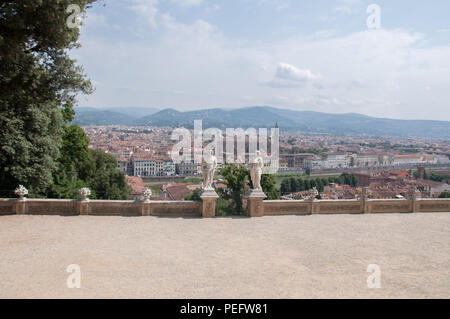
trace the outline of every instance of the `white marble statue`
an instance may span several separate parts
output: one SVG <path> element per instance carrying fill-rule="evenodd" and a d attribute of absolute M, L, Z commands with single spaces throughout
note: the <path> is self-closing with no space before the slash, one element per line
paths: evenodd
<path fill-rule="evenodd" d="M 262 157 L 260 155 L 260 151 L 258 151 L 257 150 L 255 159 L 250 164 L 250 172 L 251 178 L 253 185 L 253 189 L 262 191 L 261 182 L 262 170 L 264 166 L 264 162 Z"/>
<path fill-rule="evenodd" d="M 203 182 L 203 189 L 206 190 L 213 190 L 213 187 L 212 187 L 215 171 L 217 167 L 217 159 L 213 154 L 212 150 L 211 150 L 203 156 L 202 166 Z"/>

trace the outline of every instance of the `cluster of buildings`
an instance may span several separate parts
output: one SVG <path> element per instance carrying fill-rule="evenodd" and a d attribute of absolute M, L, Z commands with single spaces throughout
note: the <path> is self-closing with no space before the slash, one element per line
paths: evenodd
<path fill-rule="evenodd" d="M 418 179 L 410 175 L 407 171 L 397 170 L 382 170 L 354 173 L 358 180 L 358 187 L 353 187 L 349 185 L 344 185 L 332 184 L 325 186 L 319 197 L 323 199 L 355 199 L 360 198 L 364 188 L 368 189 L 371 198 L 376 199 L 396 199 L 409 198 L 413 192 L 419 191 L 422 198 L 437 198 L 444 192 L 450 192 L 450 184 L 446 181 L 440 182 L 424 179 L 424 170 L 423 166 L 418 166 Z M 308 190 L 283 196 L 283 199 L 291 200 L 294 199 L 308 199 L 311 195 L 310 191 Z"/>
<path fill-rule="evenodd" d="M 164 128 L 150 127 L 152 128 L 109 126 L 110 127 L 99 126 L 95 127 L 85 127 L 84 129 L 90 141 L 90 148 L 101 150 L 116 157 L 118 163 L 117 168 L 128 176 L 144 177 L 151 176 L 173 176 L 177 175 L 186 176 L 193 176 L 201 174 L 200 166 L 192 161 L 183 162 L 176 164 L 169 156 L 175 142 L 171 140 L 171 136 L 172 128 Z"/>
<path fill-rule="evenodd" d="M 419 165 L 417 164 L 450 164 L 450 160 L 448 156 L 444 155 L 426 154 L 383 154 L 335 153 L 326 153 L 319 155 L 311 155 L 303 159 L 303 168 L 312 170 L 323 169 L 352 168 L 350 167 L 361 168 L 368 168 L 386 166 Z"/>
<path fill-rule="evenodd" d="M 385 170 L 360 173 L 355 173 L 360 187 L 368 187 L 370 190 L 374 198 L 400 198 L 409 196 L 414 190 L 419 190 L 423 198 L 437 198 L 441 193 L 450 191 L 450 185 L 446 182 L 440 182 L 424 179 L 424 166 L 418 166 L 418 178 L 413 177 L 407 171 L 399 171 Z"/>
<path fill-rule="evenodd" d="M 379 138 L 347 136 L 313 135 L 301 135 L 297 133 L 282 132 L 279 137 L 280 158 L 277 168 L 280 172 L 292 170 L 296 171 L 307 170 L 345 169 L 349 168 L 372 169 L 384 167 L 431 164 L 450 164 L 450 144 L 448 140 L 385 137 Z M 201 174 L 200 162 L 186 161 L 176 164 L 169 156 L 176 142 L 171 139 L 173 128 L 145 127 L 95 126 L 97 127 L 84 127 L 90 141 L 90 147 L 114 155 L 118 161 L 118 169 L 122 171 L 129 176 L 195 176 Z"/>
<path fill-rule="evenodd" d="M 176 142 L 171 139 L 172 128 L 146 128 L 118 127 L 114 126 L 106 127 L 83 127 L 90 141 L 90 147 L 94 149 L 101 150 L 116 157 L 117 161 L 117 168 L 128 176 L 144 177 L 173 176 L 194 176 L 201 175 L 201 162 L 192 159 L 179 162 L 172 161 L 171 155 Z M 249 155 L 248 149 L 243 160 L 237 155 L 237 146 L 232 153 L 223 152 L 224 159 L 218 163 L 218 171 L 226 165 L 224 160 L 230 156 L 248 163 Z M 193 146 L 190 151 L 193 156 L 196 151 Z M 225 138 L 223 148 L 226 149 L 227 141 Z M 272 167 L 273 163 L 267 164 Z"/>
<path fill-rule="evenodd" d="M 280 170 L 305 169 L 314 170 L 348 168 L 366 168 L 389 167 L 428 164 L 450 164 L 450 144 L 448 139 L 386 137 L 334 136 L 322 134 L 306 135 L 286 132 L 280 134 Z"/>
<path fill-rule="evenodd" d="M 441 192 L 450 191 L 450 184 L 423 179 L 423 175 L 416 179 L 405 171 L 409 165 L 449 164 L 450 144 L 448 140 L 412 138 L 339 136 L 321 135 L 302 135 L 298 133 L 282 132 L 279 137 L 280 157 L 275 169 L 281 172 L 292 170 L 296 171 L 338 169 L 354 171 L 359 181 L 359 187 L 333 184 L 326 186 L 320 196 L 324 199 L 352 199 L 360 197 L 363 187 L 369 187 L 372 198 L 400 198 L 408 196 L 413 190 L 420 190 L 423 197 L 438 197 Z M 176 142 L 170 138 L 174 128 L 166 127 L 149 127 L 95 126 L 83 127 L 90 141 L 90 148 L 101 150 L 117 158 L 117 168 L 124 173 L 135 197 L 140 198 L 144 184 L 142 178 L 156 176 L 194 176 L 201 175 L 201 164 L 192 160 L 175 163 L 170 156 Z M 161 187 L 158 198 L 165 200 L 183 200 L 185 196 L 201 186 L 200 184 L 180 183 L 169 182 Z M 310 197 L 310 191 L 283 196 L 283 199 L 300 199 Z M 249 151 L 246 144 L 245 163 L 248 159 Z M 228 165 L 219 163 L 218 169 Z M 224 184 L 217 187 L 226 187 Z"/>
<path fill-rule="evenodd" d="M 181 175 L 197 175 L 199 172 L 197 166 L 192 163 L 181 163 L 177 165 L 171 160 L 168 158 L 155 158 L 149 154 L 140 154 L 136 155 L 132 155 L 128 158 L 122 157 L 118 157 L 118 164 L 117 168 L 129 176 L 137 176 L 141 177 L 154 176 L 173 176 L 178 174 Z"/>

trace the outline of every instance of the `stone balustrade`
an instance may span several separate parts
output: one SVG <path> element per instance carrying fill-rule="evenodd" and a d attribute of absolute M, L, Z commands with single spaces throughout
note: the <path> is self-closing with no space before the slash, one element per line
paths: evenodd
<path fill-rule="evenodd" d="M 150 200 L 138 201 L 90 200 L 65 200 L 20 198 L 16 199 L 0 199 L 0 215 L 8 215 L 12 214 L 27 215 L 83 215 L 106 216 L 110 215 L 129 216 L 203 217 L 215 217 L 215 196 L 206 196 L 200 202 L 192 201 L 154 201 Z M 324 214 L 370 214 L 385 213 L 450 212 L 450 199 L 381 199 L 341 200 L 272 200 L 264 201 L 262 197 L 251 199 L 251 205 L 248 205 L 248 215 L 254 217 L 276 215 L 301 215 Z"/>
<path fill-rule="evenodd" d="M 325 214 L 365 214 L 388 213 L 406 213 L 429 212 L 450 212 L 450 199 L 416 199 L 383 199 L 339 200 L 303 200 L 283 201 L 279 200 L 275 201 L 262 201 L 262 211 L 253 216 L 282 215 L 302 215 Z"/>
<path fill-rule="evenodd" d="M 44 199 L 0 199 L 0 215 L 8 215 L 12 214 L 27 215 L 71 215 L 116 216 L 161 216 L 202 217 L 202 202 L 188 201 L 153 201 L 149 200 L 141 201 L 99 200 L 66 200 Z"/>

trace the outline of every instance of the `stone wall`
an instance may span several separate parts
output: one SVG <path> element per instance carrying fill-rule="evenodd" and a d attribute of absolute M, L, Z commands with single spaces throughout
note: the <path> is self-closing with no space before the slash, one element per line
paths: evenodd
<path fill-rule="evenodd" d="M 4 215 L 13 214 L 15 213 L 14 201 L 12 200 L 4 199 L 0 199 L 0 215 Z"/>
<path fill-rule="evenodd" d="M 201 202 L 189 201 L 127 201 L 93 200 L 84 201 L 74 200 L 28 199 L 0 199 L 0 215 L 17 214 L 46 215 L 62 215 L 127 216 L 150 216 L 173 217 L 214 217 L 215 198 L 209 198 Z M 250 216 L 291 215 L 334 214 L 361 214 L 431 212 L 450 212 L 450 199 L 395 199 L 337 200 L 319 200 L 311 201 L 307 200 L 287 201 L 276 200 L 272 201 L 265 201 L 257 199 L 253 206 L 253 210 L 248 212 Z"/>
<path fill-rule="evenodd" d="M 423 212 L 439 212 L 443 211 L 450 212 L 450 199 L 423 199 L 418 201 L 418 211 Z"/>
<path fill-rule="evenodd" d="M 413 200 L 408 200 L 387 199 L 385 200 L 371 200 L 367 202 L 370 203 L 370 213 L 404 213 L 413 212 L 412 208 Z"/>
<path fill-rule="evenodd" d="M 317 201 L 313 202 L 318 206 L 318 208 L 315 213 L 318 214 L 348 214 L 363 213 L 364 207 L 363 202 L 358 200 L 325 200 L 323 201 Z"/>
<path fill-rule="evenodd" d="M 107 215 L 112 216 L 138 216 L 142 215 L 141 203 L 136 201 L 119 201 L 97 200 L 91 200 L 87 202 L 88 210 L 88 215 L 99 216 L 103 216 Z"/>
<path fill-rule="evenodd" d="M 18 201 L 17 205 L 23 204 L 25 206 L 25 210 L 24 214 L 35 215 L 77 215 L 77 202 L 72 200 L 59 200 L 37 199 L 32 200 Z"/>
<path fill-rule="evenodd" d="M 202 217 L 202 202 L 188 201 L 181 201 L 174 205 L 172 201 L 156 201 L 151 204 L 151 216 L 169 216 L 198 217 Z"/>
<path fill-rule="evenodd" d="M 438 212 L 450 212 L 450 199 L 392 199 L 340 200 L 318 200 L 312 201 L 308 200 L 280 201 L 282 200 L 268 201 L 263 201 L 261 198 L 260 205 L 253 205 L 259 207 L 260 211 L 249 212 L 249 215 L 253 217 L 261 216 L 280 215 L 299 215 L 322 214 L 366 214 L 389 213 Z"/>
<path fill-rule="evenodd" d="M 311 202 L 297 200 L 293 201 L 273 200 L 275 201 L 263 201 L 264 215 L 306 215 L 311 213 Z"/>
<path fill-rule="evenodd" d="M 188 201 L 124 201 L 102 200 L 91 200 L 87 201 L 73 200 L 35 199 L 27 199 L 23 200 L 15 199 L 0 199 L 0 215 L 22 214 L 27 215 L 65 215 L 63 216 L 78 215 L 109 216 L 157 216 L 202 217 L 202 202 Z"/>

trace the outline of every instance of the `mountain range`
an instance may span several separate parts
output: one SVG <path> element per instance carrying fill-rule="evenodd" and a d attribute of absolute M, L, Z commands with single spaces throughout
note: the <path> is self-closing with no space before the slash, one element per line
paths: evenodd
<path fill-rule="evenodd" d="M 203 120 L 203 128 L 216 127 L 221 129 L 243 127 L 272 128 L 278 120 L 280 130 L 316 133 L 325 133 L 337 135 L 362 135 L 385 136 L 422 137 L 435 137 L 450 138 L 450 121 L 416 120 L 402 120 L 383 118 L 377 118 L 355 113 L 333 114 L 310 111 L 299 111 L 263 106 L 256 106 L 237 109 L 226 109 L 216 108 L 181 112 L 174 109 L 163 109 L 130 107 L 109 109 L 83 108 L 77 108 L 74 122 L 82 126 L 91 125 L 111 125 L 177 127 L 193 128 L 194 120 Z"/>

